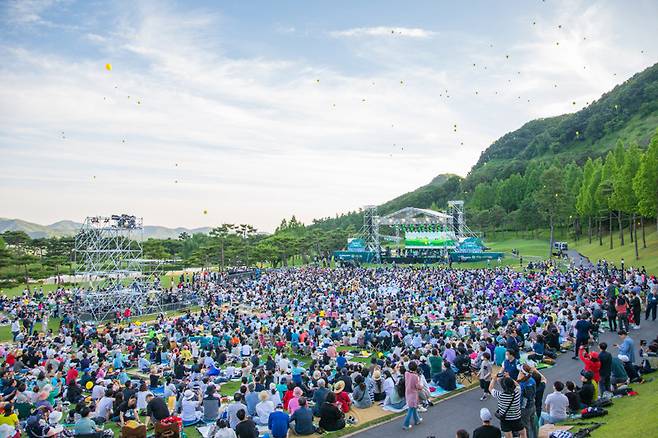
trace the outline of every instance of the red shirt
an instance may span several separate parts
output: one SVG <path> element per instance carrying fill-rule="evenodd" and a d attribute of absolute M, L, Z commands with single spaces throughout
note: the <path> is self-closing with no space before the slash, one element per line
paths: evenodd
<path fill-rule="evenodd" d="M 351 403 L 349 395 L 344 391 L 340 391 L 342 392 L 336 394 L 336 399 L 337 403 L 339 403 L 341 410 L 343 413 L 347 413 L 350 409 L 350 405 Z"/>

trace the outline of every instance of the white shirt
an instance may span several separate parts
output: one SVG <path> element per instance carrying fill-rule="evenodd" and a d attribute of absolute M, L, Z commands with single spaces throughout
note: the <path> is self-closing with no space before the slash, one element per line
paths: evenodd
<path fill-rule="evenodd" d="M 95 415 L 100 418 L 108 418 L 108 416 L 112 411 L 114 399 L 109 397 L 104 397 L 100 399 L 97 405 Z"/>
<path fill-rule="evenodd" d="M 274 403 L 270 400 L 266 400 L 261 402 L 256 405 L 256 414 L 258 418 L 258 424 L 263 425 L 269 424 L 268 423 L 269 416 L 275 409 Z"/>
<path fill-rule="evenodd" d="M 556 419 L 563 419 L 567 418 L 567 408 L 569 405 L 569 401 L 567 397 L 560 392 L 555 392 L 555 391 L 546 397 L 545 403 L 549 408 L 549 415 Z"/>

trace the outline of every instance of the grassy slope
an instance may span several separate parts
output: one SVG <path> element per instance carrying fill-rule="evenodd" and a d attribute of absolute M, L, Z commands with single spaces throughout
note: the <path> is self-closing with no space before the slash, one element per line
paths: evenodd
<path fill-rule="evenodd" d="M 641 231 L 637 230 L 639 239 L 638 245 L 640 260 L 635 260 L 634 244 L 631 244 L 628 230 L 625 231 L 625 245 L 620 247 L 618 235 L 613 233 L 613 241 L 614 247 L 611 251 L 609 248 L 609 236 L 604 236 L 603 241 L 603 246 L 600 246 L 598 240 L 594 238 L 591 245 L 586 237 L 578 242 L 570 242 L 570 247 L 578 251 L 582 254 L 590 258 L 593 263 L 600 259 L 611 261 L 616 264 L 620 263 L 621 258 L 624 258 L 625 266 L 634 266 L 638 267 L 645 266 L 648 272 L 654 274 L 658 274 L 658 234 L 654 223 L 646 225 L 646 238 L 647 248 L 643 250 L 642 246 Z"/>
<path fill-rule="evenodd" d="M 634 390 L 638 392 L 639 396 L 618 398 L 613 400 L 613 406 L 609 407 L 607 416 L 581 421 L 591 423 L 604 423 L 601 427 L 592 432 L 592 438 L 654 437 L 658 436 L 658 427 L 656 423 L 656 407 L 658 407 L 658 378 L 653 381 L 640 385 L 631 385 Z M 571 431 L 575 431 L 587 426 L 578 426 Z"/>

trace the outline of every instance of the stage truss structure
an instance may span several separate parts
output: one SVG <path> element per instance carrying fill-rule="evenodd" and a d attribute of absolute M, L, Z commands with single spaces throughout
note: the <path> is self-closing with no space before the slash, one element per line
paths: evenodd
<path fill-rule="evenodd" d="M 77 314 L 81 319 L 97 321 L 113 318 L 118 312 L 122 314 L 128 308 L 134 316 L 164 311 L 159 291 L 154 287 L 153 282 L 158 276 L 163 260 L 143 260 L 143 219 L 123 214 L 109 216 L 93 216 L 87 217 L 75 238 L 74 256 L 77 268 L 76 274 L 82 276 L 89 285 L 85 288 L 81 288 L 78 293 Z"/>
<path fill-rule="evenodd" d="M 365 240 L 367 250 L 375 252 L 375 258 L 379 263 L 381 251 L 381 240 L 400 241 L 399 231 L 406 226 L 433 227 L 444 230 L 451 230 L 458 240 L 475 235 L 465 223 L 464 204 L 463 200 L 448 201 L 448 212 L 444 213 L 433 210 L 411 207 L 407 207 L 385 216 L 378 216 L 376 206 L 367 206 L 363 207 L 364 217 L 364 223 L 360 234 Z M 395 231 L 396 236 L 381 235 L 380 228 L 390 225 Z"/>

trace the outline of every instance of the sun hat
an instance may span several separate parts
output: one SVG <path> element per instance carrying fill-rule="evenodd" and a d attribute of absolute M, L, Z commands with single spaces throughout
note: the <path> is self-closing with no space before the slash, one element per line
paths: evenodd
<path fill-rule="evenodd" d="M 48 420 L 49 424 L 53 426 L 58 425 L 63 415 L 62 412 L 54 410 L 55 411 L 50 412 Z"/>
<path fill-rule="evenodd" d="M 482 408 L 480 411 L 480 417 L 483 422 L 487 422 L 492 420 L 492 416 L 488 408 Z"/>
<path fill-rule="evenodd" d="M 345 382 L 341 380 L 339 380 L 334 386 L 334 391 L 335 393 L 339 393 L 343 391 L 345 387 Z"/>
<path fill-rule="evenodd" d="M 319 370 L 315 370 L 312 375 L 314 380 L 318 380 L 321 376 L 321 372 Z"/>
<path fill-rule="evenodd" d="M 194 398 L 194 393 L 192 390 L 188 389 L 184 391 L 184 398 L 188 400 Z"/>
<path fill-rule="evenodd" d="M 261 401 L 265 401 L 269 399 L 269 393 L 266 391 L 260 391 L 259 394 L 259 400 Z"/>
<path fill-rule="evenodd" d="M 381 374 L 380 370 L 374 370 L 373 375 L 373 379 L 377 381 L 377 380 L 381 380 Z"/>

